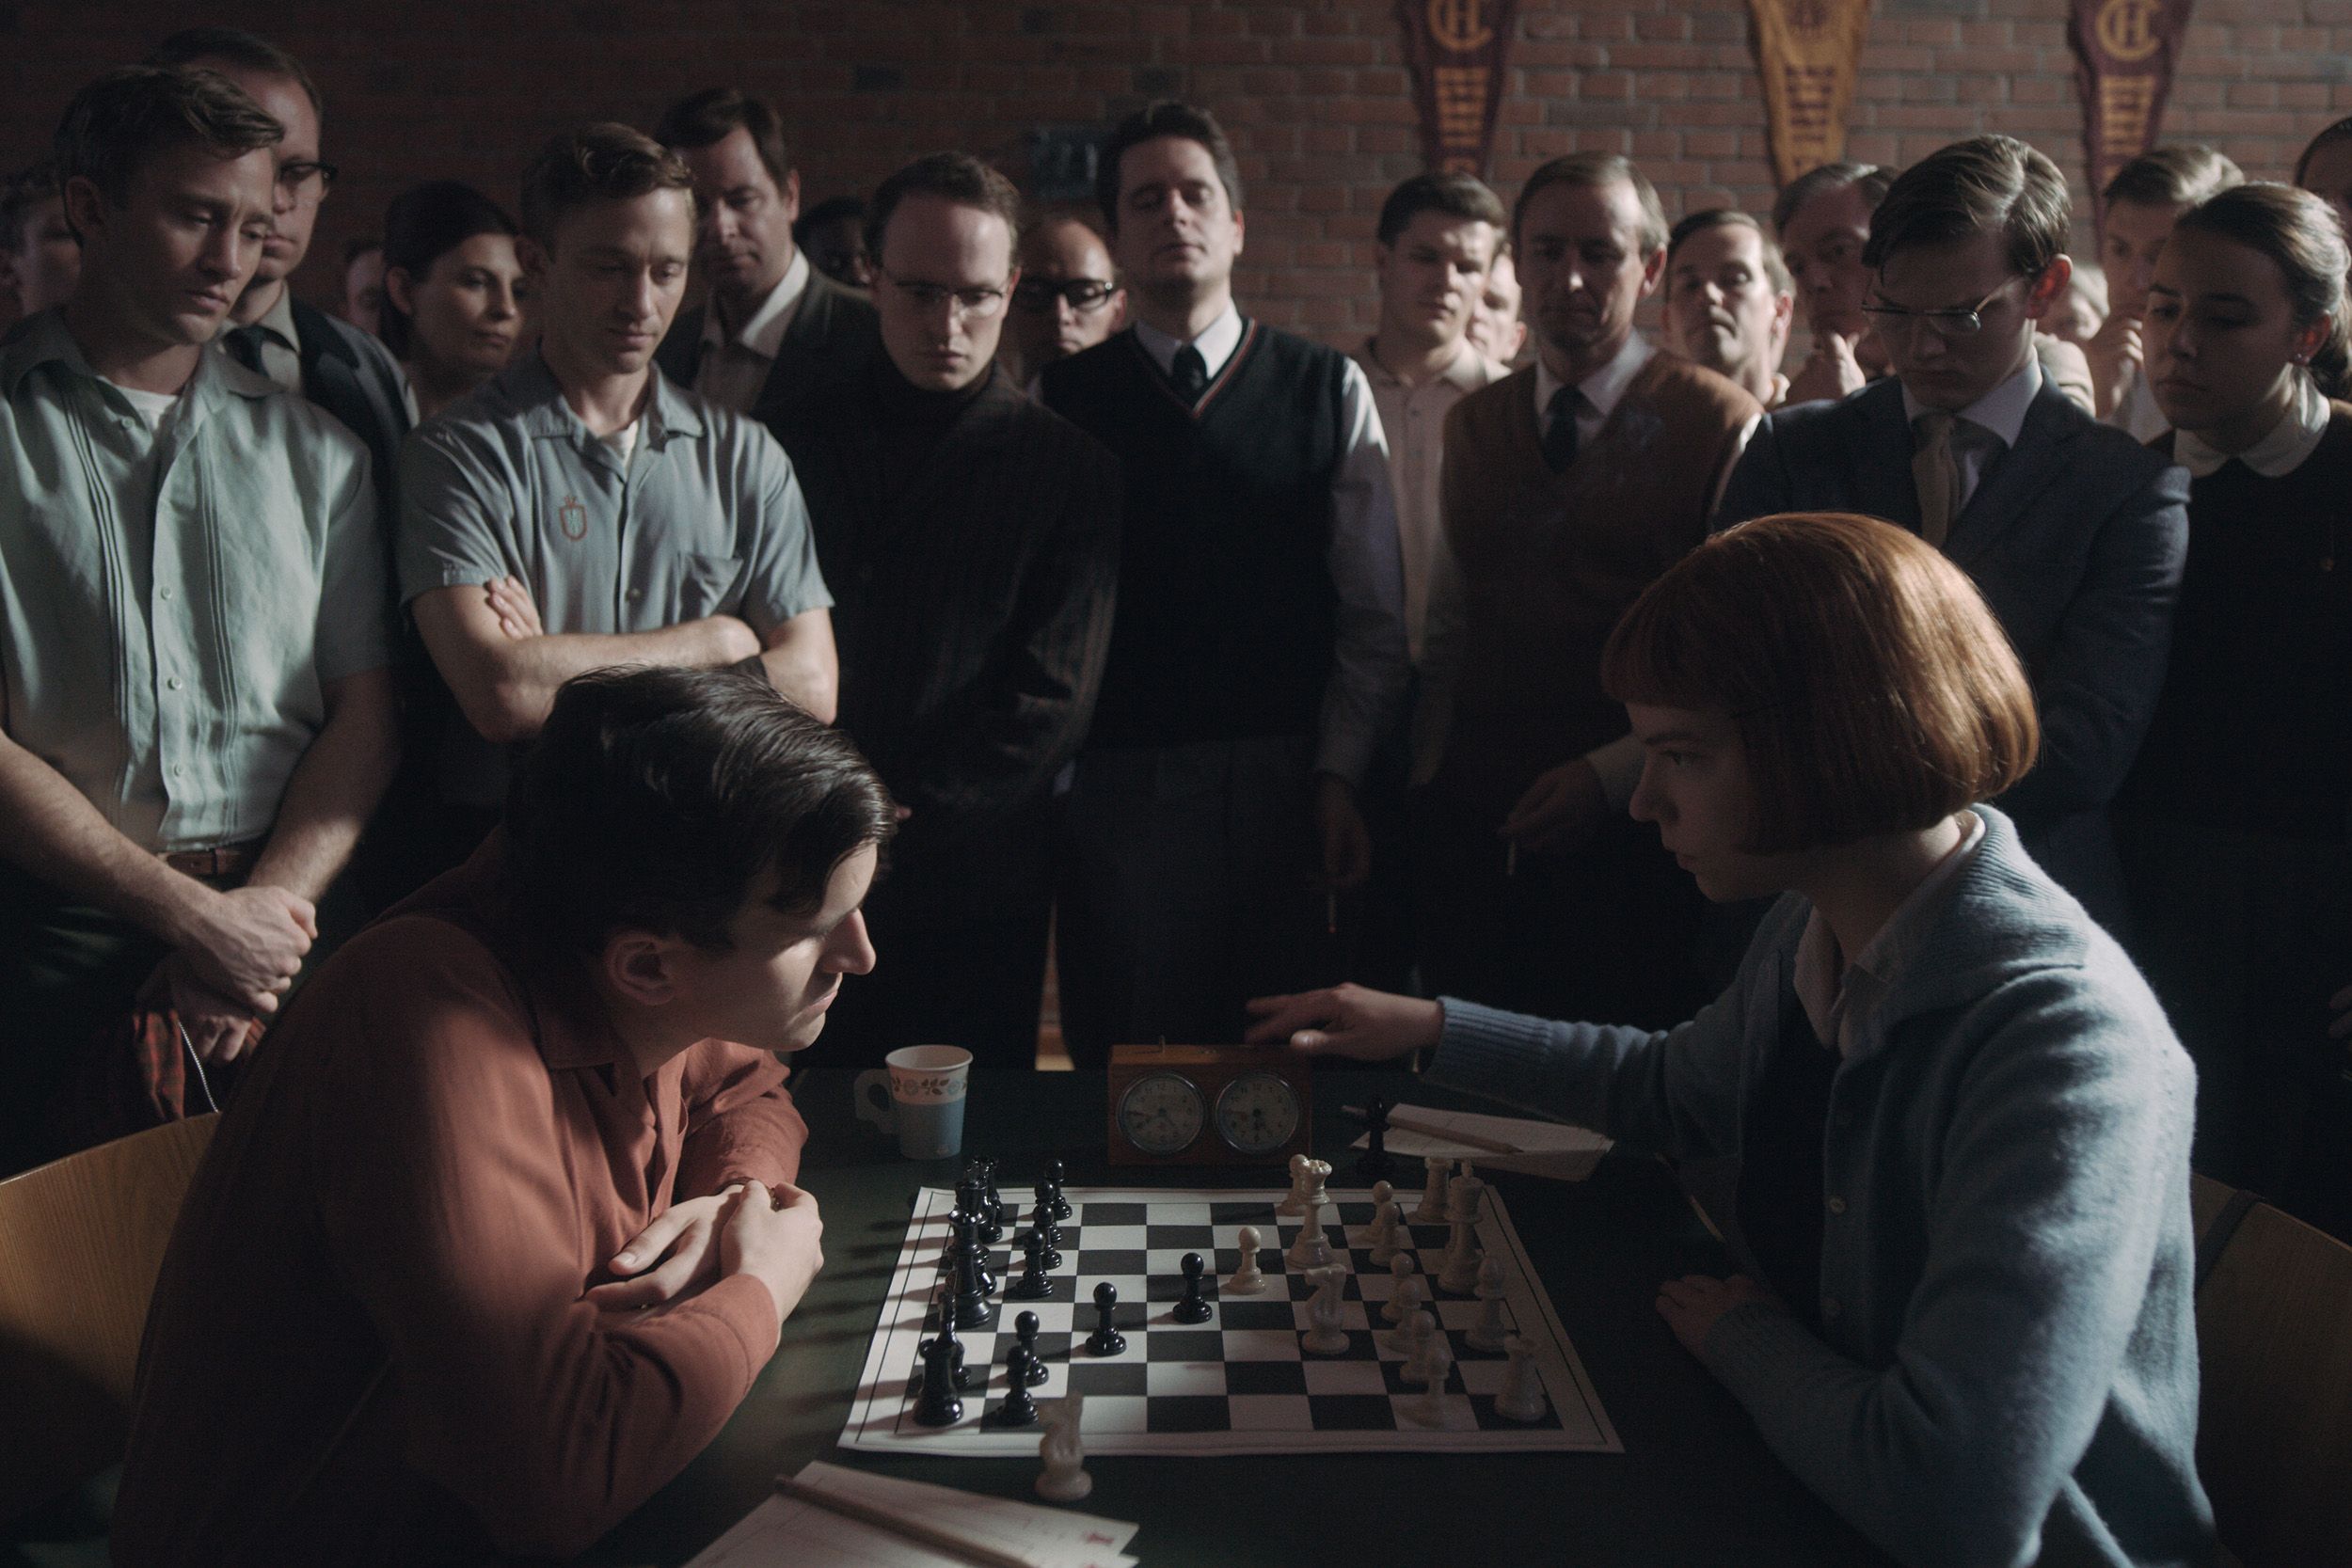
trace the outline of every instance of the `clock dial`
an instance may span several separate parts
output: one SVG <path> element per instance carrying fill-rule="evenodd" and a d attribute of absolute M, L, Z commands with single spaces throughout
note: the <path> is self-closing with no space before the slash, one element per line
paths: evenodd
<path fill-rule="evenodd" d="M 1272 1072 L 1248 1072 L 1231 1082 L 1219 1096 L 1216 1110 L 1217 1132 L 1232 1148 L 1246 1154 L 1260 1154 L 1278 1149 L 1289 1143 L 1298 1129 L 1300 1109 L 1297 1094 L 1288 1083 Z"/>
<path fill-rule="evenodd" d="M 1152 1155 L 1172 1155 L 1190 1146 L 1200 1134 L 1207 1117 L 1203 1094 L 1190 1080 L 1170 1071 L 1150 1074 L 1132 1083 L 1120 1100 L 1118 1116 L 1120 1131 L 1136 1148 Z"/>

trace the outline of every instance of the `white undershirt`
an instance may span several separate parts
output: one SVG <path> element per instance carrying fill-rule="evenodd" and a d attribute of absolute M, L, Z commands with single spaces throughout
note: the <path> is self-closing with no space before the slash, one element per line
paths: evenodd
<path fill-rule="evenodd" d="M 159 438 L 164 426 L 181 402 L 182 392 L 159 393 L 132 388 L 109 381 L 110 385 L 127 400 L 145 423 L 151 438 Z"/>

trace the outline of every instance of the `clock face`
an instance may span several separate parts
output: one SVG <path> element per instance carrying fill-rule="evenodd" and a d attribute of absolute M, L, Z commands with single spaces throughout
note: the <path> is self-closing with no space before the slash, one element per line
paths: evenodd
<path fill-rule="evenodd" d="M 1216 1112 L 1218 1132 L 1232 1148 L 1248 1155 L 1277 1150 L 1290 1142 L 1299 1126 L 1300 1105 L 1294 1087 L 1273 1072 L 1248 1072 L 1231 1082 L 1218 1098 Z"/>
<path fill-rule="evenodd" d="M 1190 1146 L 1200 1134 L 1207 1117 L 1203 1093 L 1189 1080 L 1173 1072 L 1158 1072 L 1138 1079 L 1129 1086 L 1120 1100 L 1118 1115 L 1120 1130 L 1136 1148 L 1152 1155 L 1172 1155 Z"/>

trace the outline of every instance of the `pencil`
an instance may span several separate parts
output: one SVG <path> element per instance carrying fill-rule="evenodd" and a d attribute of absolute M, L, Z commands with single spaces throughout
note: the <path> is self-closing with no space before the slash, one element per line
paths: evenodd
<path fill-rule="evenodd" d="M 1391 1112 L 1388 1118 L 1390 1129 L 1415 1132 L 1494 1153 L 1508 1155 L 1522 1155 L 1527 1151 L 1519 1146 L 1433 1122 L 1421 1120 Z"/>
<path fill-rule="evenodd" d="M 777 1485 L 782 1492 L 849 1519 L 888 1531 L 961 1560 L 987 1568 L 1033 1568 L 1032 1559 L 985 1545 L 961 1536 L 803 1481 L 791 1477 L 778 1477 Z"/>

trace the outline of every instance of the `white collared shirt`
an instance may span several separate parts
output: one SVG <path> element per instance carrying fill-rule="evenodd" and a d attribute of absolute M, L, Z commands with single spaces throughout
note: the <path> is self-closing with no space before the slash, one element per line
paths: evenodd
<path fill-rule="evenodd" d="M 1584 405 L 1577 415 L 1580 449 L 1591 443 L 1629 386 L 1655 353 L 1655 347 L 1637 331 L 1631 331 L 1614 357 L 1576 383 L 1584 397 Z M 1540 433 L 1548 431 L 1552 398 L 1566 384 L 1554 375 L 1539 353 L 1537 356 L 1534 388 L 1536 427 Z"/>
<path fill-rule="evenodd" d="M 1439 546 L 1443 436 L 1448 414 L 1462 398 L 1509 372 L 1478 353 L 1466 338 L 1458 342 L 1454 359 L 1441 372 L 1417 385 L 1409 385 L 1379 363 L 1369 339 L 1353 356 L 1366 375 L 1387 439 L 1403 556 L 1406 626 L 1411 657 L 1417 665 L 1422 657 L 1433 556 Z"/>
<path fill-rule="evenodd" d="M 1977 855 L 1985 834 L 1985 823 L 1976 813 L 1961 812 L 1962 839 L 1894 911 L 1860 955 L 1842 964 L 1836 935 L 1818 908 L 1810 914 L 1794 957 L 1793 988 L 1817 1037 L 1849 1056 L 1859 1026 L 1898 982 L 1918 947 L 1951 884 Z"/>
<path fill-rule="evenodd" d="M 710 403 L 748 416 L 766 383 L 809 281 L 812 269 L 804 252 L 797 249 L 787 272 L 750 316 L 731 336 L 724 329 L 715 299 L 706 308 L 694 390 Z"/>
<path fill-rule="evenodd" d="M 2279 479 L 2295 470 L 2313 453 L 2326 435 L 2331 414 L 2330 404 L 2309 373 L 2298 370 L 2296 392 L 2284 415 L 2264 437 L 2239 454 L 2220 452 L 2193 433 L 2183 429 L 2175 433 L 2173 458 L 2196 478 L 2207 478 L 2233 456 L 2261 477 Z"/>
<path fill-rule="evenodd" d="M 1228 363 L 1241 343 L 1246 326 L 1236 306 L 1230 299 L 1223 312 L 1189 342 L 1202 356 L 1208 379 L 1213 382 Z M 1186 341 L 1168 335 L 1138 319 L 1136 323 L 1136 339 L 1164 374 L 1171 374 L 1174 356 Z"/>
<path fill-rule="evenodd" d="M 2038 356 L 2028 355 L 2024 367 L 1970 404 L 1954 412 L 1952 449 L 1961 482 L 1950 514 L 1955 524 L 1969 503 L 1986 469 L 1998 457 L 2017 444 L 2028 411 L 2043 382 Z M 1907 425 L 1931 410 L 1915 399 L 1908 387 L 1901 388 Z"/>

